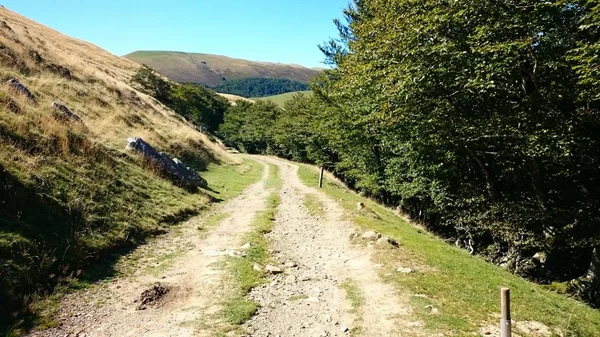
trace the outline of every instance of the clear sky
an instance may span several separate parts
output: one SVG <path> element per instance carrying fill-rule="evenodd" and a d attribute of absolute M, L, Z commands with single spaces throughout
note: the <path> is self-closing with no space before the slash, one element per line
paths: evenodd
<path fill-rule="evenodd" d="M 341 17 L 342 9 L 348 5 L 349 0 L 157 0 L 2 0 L 0 3 L 9 9 L 68 35 L 93 43 L 117 55 L 123 55 L 136 50 L 163 50 L 208 53 L 259 61 L 301 64 L 310 67 L 322 66 L 323 57 L 316 45 L 338 35 L 332 19 Z"/>

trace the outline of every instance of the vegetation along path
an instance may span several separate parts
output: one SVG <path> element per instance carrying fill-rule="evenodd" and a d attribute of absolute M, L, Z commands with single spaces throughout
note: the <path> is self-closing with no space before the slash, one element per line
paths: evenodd
<path fill-rule="evenodd" d="M 200 321 L 217 312 L 225 291 L 222 286 L 222 273 L 217 263 L 226 256 L 243 254 L 237 245 L 243 234 L 249 229 L 254 215 L 265 207 L 266 191 L 264 185 L 268 175 L 268 165 L 265 170 L 261 181 L 249 187 L 239 196 L 222 205 L 210 219 L 205 221 L 199 218 L 192 219 L 181 226 L 179 231 L 149 244 L 134 254 L 145 256 L 149 254 L 159 255 L 159 259 L 150 259 L 151 263 L 147 268 L 142 267 L 131 276 L 116 280 L 67 297 L 61 304 L 58 326 L 49 330 L 32 332 L 29 336 L 87 336 L 168 336 L 179 337 L 203 335 L 199 328 Z M 223 220 L 203 238 L 199 229 L 211 222 Z"/>
<path fill-rule="evenodd" d="M 322 190 L 307 186 L 315 184 L 308 167 L 270 157 L 252 157 L 264 166 L 263 179 L 249 187 L 239 196 L 219 206 L 206 216 L 185 222 L 166 235 L 134 251 L 126 260 L 134 272 L 67 296 L 61 302 L 56 326 L 45 330 L 35 330 L 30 336 L 66 336 L 77 337 L 108 336 L 393 336 L 473 335 L 498 335 L 494 303 L 477 310 L 477 303 L 467 303 L 462 314 L 455 309 L 456 294 L 440 295 L 437 289 L 442 286 L 427 280 L 443 277 L 450 272 L 426 259 L 413 257 L 410 230 L 420 233 L 420 229 L 407 224 L 400 235 L 387 233 L 390 237 L 375 232 L 368 222 L 357 222 L 357 218 L 383 221 L 387 213 L 371 202 L 342 188 L 330 179 Z M 531 286 L 513 277 L 504 280 L 517 291 L 515 331 L 520 336 L 568 336 L 567 331 L 579 332 L 572 335 L 593 336 L 594 327 L 570 322 L 550 327 L 544 314 L 529 318 L 520 308 L 526 303 L 551 307 L 518 296 L 529 296 L 527 290 Z M 482 261 L 444 245 L 440 240 L 438 249 L 447 249 L 446 254 L 464 255 L 464 261 L 456 264 L 468 269 Z M 495 299 L 499 282 L 481 279 L 480 286 Z M 575 314 L 577 319 L 592 320 L 581 307 Z M 456 315 L 463 315 L 468 324 L 457 325 Z M 422 287 L 406 283 L 415 278 L 421 279 Z M 490 272 L 503 273 L 489 265 Z M 422 242 L 424 250 L 433 243 Z M 473 287 L 468 293 L 480 291 Z M 334 193 L 333 185 L 341 190 Z M 555 298 L 547 294 L 547 301 Z"/>

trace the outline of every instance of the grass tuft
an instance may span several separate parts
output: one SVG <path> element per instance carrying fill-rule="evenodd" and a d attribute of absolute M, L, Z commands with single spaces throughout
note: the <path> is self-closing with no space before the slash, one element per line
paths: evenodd
<path fill-rule="evenodd" d="M 227 268 L 231 276 L 233 290 L 230 297 L 226 300 L 222 314 L 225 321 L 232 325 L 224 330 L 231 331 L 251 318 L 260 305 L 255 302 L 246 300 L 247 294 L 255 287 L 267 281 L 263 272 L 253 268 L 255 264 L 263 266 L 270 262 L 270 257 L 268 251 L 268 243 L 264 235 L 271 231 L 277 208 L 280 202 L 278 194 L 274 191 L 267 197 L 267 206 L 265 210 L 257 214 L 253 220 L 252 225 L 253 230 L 245 235 L 242 244 L 250 243 L 250 248 L 246 251 L 247 255 L 245 258 L 228 258 L 227 263 Z M 269 177 L 266 184 L 270 189 L 274 190 L 280 187 L 281 183 L 276 166 L 270 165 Z"/>

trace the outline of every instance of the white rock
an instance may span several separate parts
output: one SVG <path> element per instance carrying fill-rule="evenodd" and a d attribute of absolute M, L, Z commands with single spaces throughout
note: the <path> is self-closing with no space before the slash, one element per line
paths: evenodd
<path fill-rule="evenodd" d="M 271 265 L 267 264 L 269 265 L 266 265 L 265 270 L 272 274 L 279 274 L 283 272 L 283 270 L 275 266 Z"/>
<path fill-rule="evenodd" d="M 294 262 L 288 262 L 283 265 L 286 267 L 297 267 L 297 264 Z"/>
<path fill-rule="evenodd" d="M 381 235 L 373 231 L 367 231 L 363 233 L 361 237 L 363 240 L 372 241 L 373 241 L 377 240 L 380 236 Z"/>
<path fill-rule="evenodd" d="M 245 250 L 247 250 L 251 248 L 251 243 L 248 243 L 244 244 L 244 245 L 240 247 L 240 249 Z"/>
<path fill-rule="evenodd" d="M 262 266 L 261 268 L 260 264 L 256 263 L 253 264 L 253 269 L 257 271 L 262 271 Z"/>
<path fill-rule="evenodd" d="M 396 271 L 404 274 L 412 273 L 414 271 L 410 268 L 400 267 L 396 269 Z"/>

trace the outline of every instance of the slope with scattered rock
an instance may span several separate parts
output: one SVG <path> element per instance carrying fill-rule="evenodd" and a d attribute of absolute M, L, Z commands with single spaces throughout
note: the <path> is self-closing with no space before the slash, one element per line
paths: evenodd
<path fill-rule="evenodd" d="M 210 201 L 210 197 L 201 191 L 184 188 L 168 179 L 160 166 L 125 148 L 129 137 L 140 137 L 154 148 L 180 160 L 180 172 L 191 166 L 191 171 L 204 170 L 209 163 L 226 163 L 234 161 L 222 148 L 212 142 L 184 119 L 152 98 L 132 88 L 128 82 L 140 65 L 129 60 L 115 56 L 93 45 L 61 34 L 4 8 L 0 8 L 0 267 L 0 335 L 8 324 L 18 330 L 32 321 L 24 319 L 28 312 L 35 311 L 35 299 L 76 279 L 97 277 L 86 272 L 86 267 L 121 247 L 128 247 L 164 230 L 164 226 L 195 214 Z M 198 186 L 203 187 L 202 181 L 195 177 Z"/>

